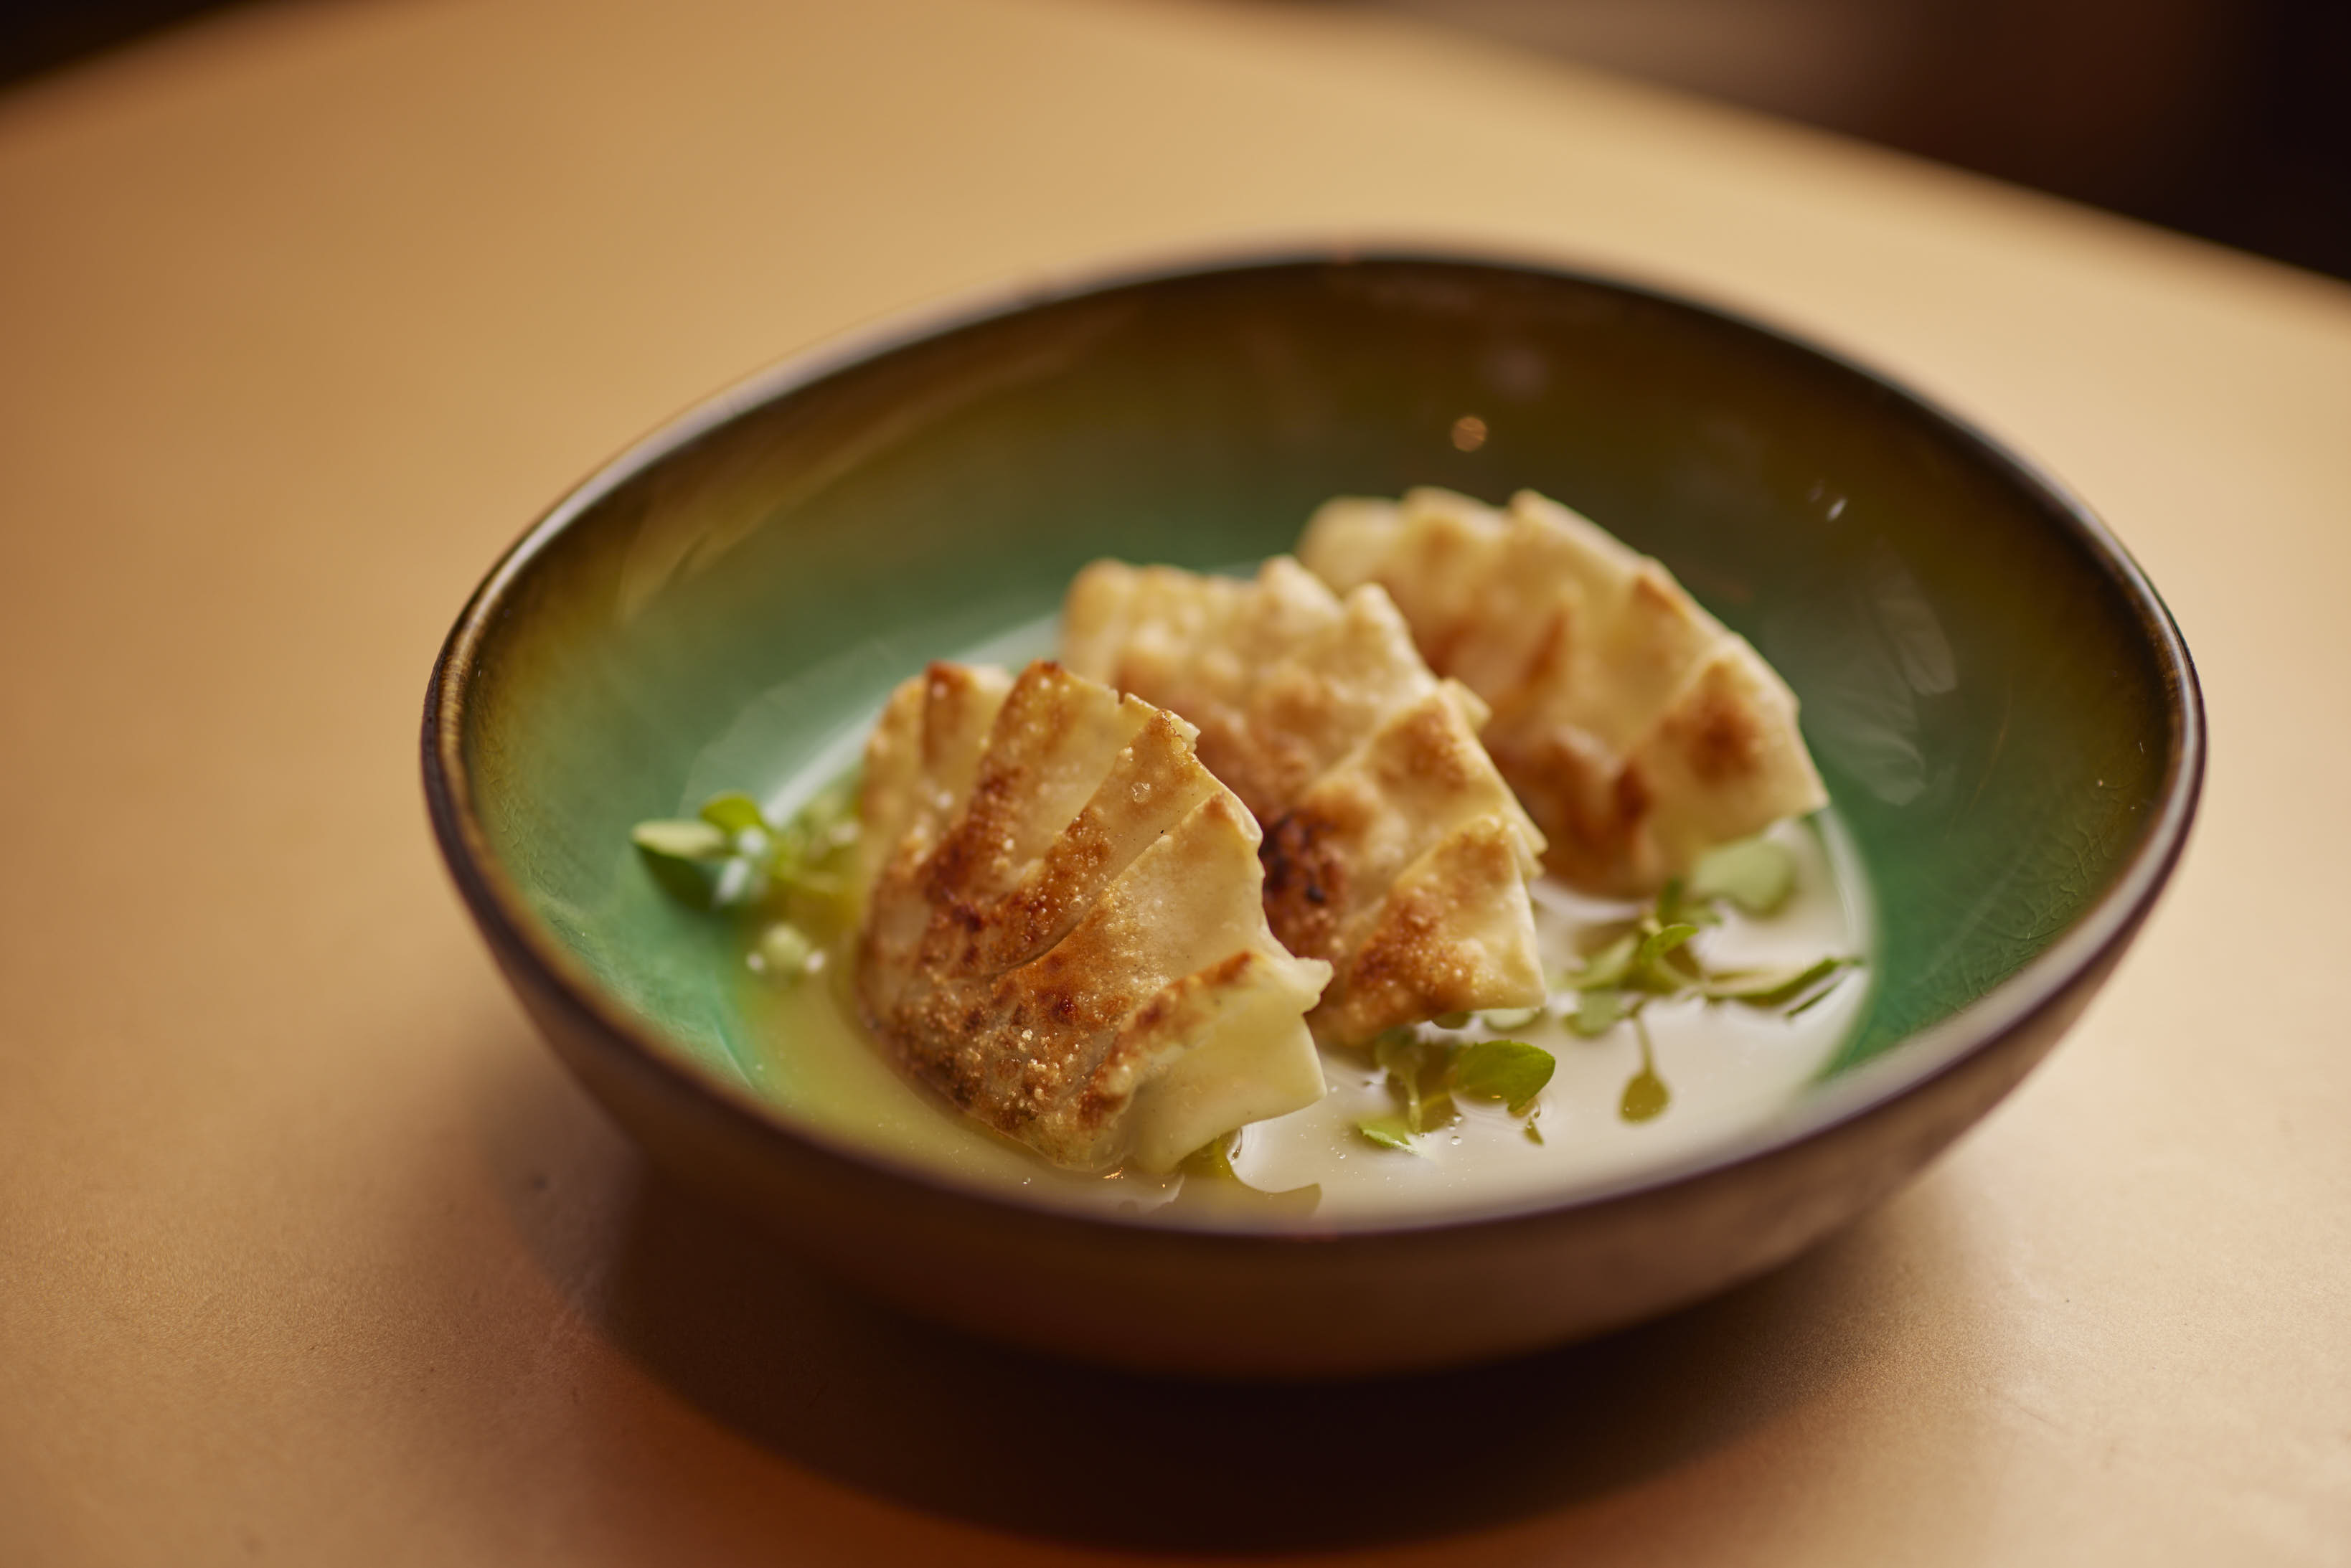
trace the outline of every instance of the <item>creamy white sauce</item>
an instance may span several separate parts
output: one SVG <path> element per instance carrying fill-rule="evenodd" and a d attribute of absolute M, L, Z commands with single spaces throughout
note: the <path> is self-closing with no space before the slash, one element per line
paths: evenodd
<path fill-rule="evenodd" d="M 1792 969 L 1828 956 L 1864 957 L 1823 999 L 1792 1018 L 1731 1002 L 1652 1002 L 1644 1012 L 1656 1072 L 1671 1094 L 1662 1113 L 1637 1123 L 1623 1115 L 1625 1084 L 1643 1070 L 1641 1045 L 1629 1021 L 1587 1040 L 1564 1025 L 1575 994 L 1562 988 L 1541 1019 L 1504 1030 L 1472 1023 L 1443 1039 L 1519 1039 L 1553 1053 L 1557 1071 L 1531 1110 L 1542 1142 L 1526 1136 L 1526 1118 L 1495 1103 L 1458 1100 L 1457 1119 L 1416 1137 L 1412 1153 L 1380 1147 L 1354 1130 L 1359 1119 L 1394 1114 L 1400 1106 L 1367 1052 L 1325 1051 L 1327 1094 L 1314 1106 L 1244 1129 L 1232 1165 L 1251 1193 L 1225 1181 L 1123 1172 L 1088 1177 L 1053 1168 L 901 1076 L 855 1024 L 837 966 L 783 988 L 760 987 L 768 1055 L 753 1077 L 783 1111 L 841 1140 L 930 1174 L 1045 1202 L 1146 1214 L 1166 1205 L 1207 1222 L 1344 1224 L 1463 1214 L 1567 1196 L 1687 1159 L 1772 1117 L 1803 1091 L 1854 1030 L 1868 992 L 1871 916 L 1858 861 L 1833 816 L 1782 825 L 1771 833 L 1796 857 L 1795 893 L 1771 918 L 1750 918 L 1725 904 L 1726 920 L 1692 941 L 1708 968 Z M 1538 927 L 1548 969 L 1557 974 L 1576 968 L 1582 937 L 1595 925 L 1631 915 L 1635 906 L 1584 899 L 1547 879 L 1536 886 Z"/>

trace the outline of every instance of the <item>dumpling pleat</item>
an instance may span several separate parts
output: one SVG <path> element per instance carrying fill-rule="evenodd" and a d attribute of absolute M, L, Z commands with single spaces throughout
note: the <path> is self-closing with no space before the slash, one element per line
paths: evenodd
<path fill-rule="evenodd" d="M 1457 1009 L 1531 1005 L 1541 996 L 1531 907 L 1526 889 L 1544 841 L 1476 738 L 1486 706 L 1464 686 L 1437 679 L 1413 648 L 1409 628 L 1384 591 L 1370 586 L 1342 600 L 1292 559 L 1276 557 L 1251 581 L 1100 561 L 1080 574 L 1064 605 L 1064 647 L 1075 668 L 1185 716 L 1199 727 L 1198 758 L 1264 827 L 1266 914 L 1275 934 L 1293 955 L 1330 962 L 1336 977 L 1311 1019 L 1318 1035 L 1343 1044 Z M 1355 948 L 1374 932 L 1398 878 L 1471 822 L 1495 825 L 1498 842 L 1514 845 L 1510 877 L 1481 881 L 1478 894 L 1494 904 L 1472 921 L 1461 899 L 1447 904 L 1457 928 L 1432 934 L 1423 948 L 1447 958 L 1389 975 L 1374 994 L 1350 998 Z M 1438 905 L 1426 898 L 1405 901 L 1423 913 Z M 1441 856 L 1430 865 L 1468 864 Z"/>
<path fill-rule="evenodd" d="M 899 688 L 869 745 L 862 808 L 867 826 L 898 823 L 900 841 L 876 850 L 859 944 L 855 988 L 867 1021 L 910 1071 L 975 1117 L 1061 1165 L 1099 1170 L 1131 1157 L 1158 1169 L 1244 1121 L 1296 1109 L 1320 1097 L 1323 1082 L 1303 1016 L 1328 981 L 1328 966 L 1293 957 L 1272 938 L 1262 911 L 1255 821 L 1192 755 L 1189 725 L 1043 662 L 1014 681 L 940 665 Z M 1191 1057 L 1208 1050 L 1232 1082 L 1207 1094 Z M 992 691 L 994 716 L 977 745 L 967 745 L 970 724 Z M 957 768 L 967 783 L 960 800 L 933 788 Z M 1186 1093 L 1144 1093 L 1171 1072 Z M 934 723 L 930 704 L 951 710 Z"/>
<path fill-rule="evenodd" d="M 1800 736 L 1795 696 L 1750 646 L 1705 612 L 1657 562 L 1639 556 L 1567 507 L 1523 491 L 1501 512 L 1446 490 L 1418 489 L 1396 502 L 1343 497 L 1318 510 L 1299 547 L 1303 561 L 1339 591 L 1374 583 L 1388 588 L 1430 666 L 1476 690 L 1493 709 L 1479 736 L 1547 839 L 1546 865 L 1564 879 L 1595 892 L 1646 894 L 1710 848 L 1825 805 L 1826 795 Z"/>

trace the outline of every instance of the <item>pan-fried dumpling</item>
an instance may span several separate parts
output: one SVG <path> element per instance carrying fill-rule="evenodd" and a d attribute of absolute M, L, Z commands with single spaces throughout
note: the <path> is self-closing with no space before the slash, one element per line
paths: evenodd
<path fill-rule="evenodd" d="M 979 1120 L 1063 1166 L 1103 1170 L 1128 1159 L 1157 1171 L 1237 1126 L 1311 1104 L 1324 1091 L 1320 1061 L 1303 1018 L 1330 977 L 1327 965 L 1292 956 L 1272 938 L 1261 905 L 1258 825 L 1194 756 L 1192 727 L 1148 705 L 1040 661 L 1014 680 L 998 669 L 937 664 L 896 689 L 868 743 L 861 798 L 863 900 L 855 983 L 865 1020 L 911 1071 Z"/>
<path fill-rule="evenodd" d="M 1666 570 L 1565 507 L 1523 490 L 1500 512 L 1447 490 L 1412 490 L 1401 502 L 1342 497 L 1323 505 L 1300 545 L 1303 563 L 1340 592 L 1377 582 L 1393 595 L 1430 666 L 1474 689 L 1493 709 L 1480 738 L 1548 838 L 1548 866 L 1572 883 L 1604 893 L 1639 894 L 1687 870 L 1703 852 L 1826 804 L 1825 791 L 1800 737 L 1795 695 L 1751 647 L 1698 606 Z"/>
<path fill-rule="evenodd" d="M 1069 667 L 1180 715 L 1199 727 L 1198 757 L 1264 826 L 1265 906 L 1274 934 L 1295 955 L 1329 961 L 1335 976 L 1310 1020 L 1321 1038 L 1357 1044 L 1388 1028 L 1459 1010 L 1537 1005 L 1545 995 L 1526 883 L 1538 872 L 1542 839 L 1475 738 L 1485 706 L 1460 684 L 1437 679 L 1414 651 L 1408 630 L 1384 591 L 1371 586 L 1342 600 L 1288 557 L 1269 560 L 1254 581 L 1102 561 L 1081 571 L 1065 600 L 1062 637 Z"/>

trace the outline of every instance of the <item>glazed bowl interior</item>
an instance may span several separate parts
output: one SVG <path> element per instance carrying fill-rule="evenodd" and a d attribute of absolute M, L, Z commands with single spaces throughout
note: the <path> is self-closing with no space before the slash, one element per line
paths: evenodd
<path fill-rule="evenodd" d="M 1529 486 L 1569 502 L 1661 561 L 1781 670 L 1802 696 L 1804 731 L 1872 883 L 1879 921 L 1869 1003 L 1830 1078 L 1957 1014 L 2023 967 L 2110 890 L 2147 836 L 2179 767 L 2178 675 L 2118 559 L 2062 500 L 1967 434 L 1854 369 L 1715 315 L 1614 286 L 1500 267 L 1401 261 L 1276 265 L 1140 282 L 1019 310 L 747 389 L 577 495 L 500 574 L 498 614 L 475 644 L 463 732 L 465 779 L 484 848 L 540 940 L 655 1044 L 719 1082 L 747 1087 L 761 1051 L 725 926 L 664 899 L 630 850 L 629 828 L 728 788 L 766 792 L 865 727 L 896 680 L 1050 614 L 1073 571 L 1098 556 L 1228 569 L 1289 548 L 1321 498 L 1441 484 L 1494 501 Z"/>

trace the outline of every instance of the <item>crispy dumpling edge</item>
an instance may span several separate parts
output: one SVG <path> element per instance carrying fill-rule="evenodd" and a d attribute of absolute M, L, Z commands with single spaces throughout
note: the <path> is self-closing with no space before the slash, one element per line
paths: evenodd
<path fill-rule="evenodd" d="M 1458 788 L 1488 796 L 1490 812 L 1517 841 L 1523 871 L 1507 932 L 1485 927 L 1498 952 L 1466 980 L 1461 950 L 1424 933 L 1416 948 L 1398 945 L 1403 910 L 1385 911 L 1402 880 L 1424 864 L 1451 863 L 1441 852 L 1473 824 L 1464 821 L 1435 836 L 1393 868 L 1380 900 L 1346 925 L 1360 942 L 1380 936 L 1395 955 L 1416 950 L 1425 959 L 1416 971 L 1391 966 L 1382 982 L 1386 1011 L 1346 1005 L 1353 955 L 1309 934 L 1318 912 L 1268 895 L 1269 911 L 1286 906 L 1277 936 L 1337 965 L 1338 977 L 1311 1019 L 1319 1038 L 1353 1046 L 1386 1029 L 1462 1009 L 1531 1006 L 1543 997 L 1531 903 L 1524 884 L 1539 873 L 1544 837 L 1489 758 L 1476 734 L 1488 711 L 1476 693 L 1429 670 L 1413 643 L 1410 629 L 1384 587 L 1365 583 L 1342 597 L 1287 555 L 1265 560 L 1252 580 L 1104 559 L 1092 563 L 1076 576 L 1064 601 L 1064 645 L 1074 665 L 1089 675 L 1177 705 L 1204 727 L 1203 756 L 1250 803 L 1277 841 L 1268 859 L 1269 878 L 1302 873 L 1304 894 L 1317 903 L 1321 877 L 1284 851 L 1303 851 L 1299 817 L 1323 781 L 1365 765 L 1397 725 L 1424 709 L 1440 711 L 1458 733 L 1428 766 L 1474 775 Z M 1282 683 L 1315 674 L 1310 654 L 1360 671 L 1389 664 L 1404 685 L 1374 701 L 1337 753 L 1322 743 L 1320 767 L 1284 757 L 1284 744 L 1312 744 L 1313 722 L 1249 724 L 1279 711 Z M 1432 1000 L 1413 1006 L 1404 980 L 1410 972 L 1425 976 Z M 1245 674 L 1259 712 L 1238 710 L 1231 689 Z M 1229 653 L 1231 670 L 1202 673 Z"/>
<path fill-rule="evenodd" d="M 1649 594 L 1665 622 L 1680 622 L 1702 640 L 1702 648 L 1635 732 L 1611 744 L 1570 723 L 1543 716 L 1542 650 L 1528 645 L 1529 664 L 1515 686 L 1482 691 L 1496 713 L 1481 735 L 1552 842 L 1546 864 L 1576 884 L 1616 894 L 1646 893 L 1691 864 L 1699 852 L 1826 805 L 1828 799 L 1796 724 L 1797 698 L 1770 664 L 1687 594 L 1665 569 L 1573 509 L 1523 489 L 1501 510 L 1447 490 L 1424 486 L 1398 499 L 1336 497 L 1316 510 L 1300 541 L 1299 556 L 1338 589 L 1382 580 L 1412 566 L 1416 583 L 1447 576 L 1417 557 L 1450 528 L 1464 549 L 1487 558 L 1464 564 L 1490 575 L 1510 544 L 1557 550 L 1563 574 L 1553 594 L 1576 601 L 1553 612 L 1560 632 L 1588 609 L 1587 592 Z M 1698 777 L 1710 761 L 1720 778 L 1745 762 L 1759 802 L 1744 810 L 1726 810 L 1723 797 L 1659 789 L 1660 779 Z M 1425 606 L 1414 634 L 1433 664 L 1444 671 L 1464 608 L 1437 614 Z M 1700 699 L 1719 686 L 1726 665 L 1746 680 L 1754 701 L 1736 716 Z M 1677 736 L 1686 742 L 1680 756 L 1658 755 Z"/>
<path fill-rule="evenodd" d="M 1220 920 L 1242 927 L 1233 949 L 1126 1000 L 1078 1098 L 1094 1092 L 1104 1071 L 1128 1086 L 1113 1098 L 1115 1139 L 1089 1144 L 1081 1137 L 1084 1115 L 1059 1116 L 1040 1137 L 1019 1137 L 1022 1120 L 1008 1107 L 964 1109 L 1054 1162 L 1098 1169 L 1123 1157 L 1159 1169 L 1233 1126 L 1311 1103 L 1323 1091 L 1320 1060 L 1302 1019 L 1328 979 L 1328 966 L 1291 956 L 1272 938 L 1261 909 L 1257 823 L 1189 753 L 1190 727 L 1134 698 L 1113 699 L 1143 714 L 1164 747 L 1177 734 L 1203 788 L 1194 801 L 1102 883 L 1094 904 L 1102 904 L 1145 862 L 1189 830 L 1215 842 L 1229 839 L 1230 875 L 1247 875 L 1247 890 Z M 905 915 L 905 898 L 884 899 L 882 879 L 896 875 L 902 895 L 937 869 L 933 862 L 971 814 L 987 758 L 1020 683 L 987 667 L 935 664 L 894 690 L 868 741 L 869 765 L 861 801 L 874 816 L 900 822 L 898 841 L 867 845 L 861 868 L 869 878 L 859 934 L 861 967 L 872 960 L 877 915 Z M 944 1092 L 949 1087 L 921 1058 L 952 1047 L 946 1039 L 912 1042 L 876 1016 L 876 977 L 861 973 L 855 985 L 869 1027 L 915 1077 Z M 925 1007 L 958 984 L 966 992 L 1032 968 L 1059 950 L 1085 922 L 1081 912 L 1076 925 L 999 976 L 941 975 L 917 1000 Z M 1169 1040 L 1169 1023 L 1187 1017 L 1215 1026 L 1204 1040 Z M 962 758 L 977 706 L 990 705 L 987 735 Z M 936 786 L 941 773 L 964 779 L 964 794 L 942 807 Z M 1085 809 L 1055 829 L 1030 871 L 1086 816 Z M 972 915 L 984 915 L 1022 891 L 1017 877 Z M 1088 809 L 1132 749 L 1130 745 L 1092 782 Z M 1254 1072 L 1232 1072 L 1240 1032 L 1264 1038 L 1238 1055 Z M 934 925 L 939 887 L 929 885 L 919 904 Z M 1040 660 L 1021 679 L 1044 669 L 1066 683 L 1082 680 Z M 951 710 L 945 724 L 927 723 L 934 696 Z M 1228 1080 L 1220 1085 L 1204 1069 L 1220 1063 Z M 1222 967 L 1231 970 L 1221 987 L 1204 977 Z M 1241 1118 L 1220 1126 L 1207 1124 L 1227 1113 Z"/>

